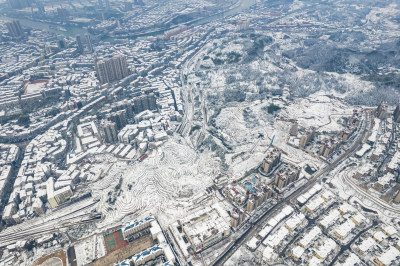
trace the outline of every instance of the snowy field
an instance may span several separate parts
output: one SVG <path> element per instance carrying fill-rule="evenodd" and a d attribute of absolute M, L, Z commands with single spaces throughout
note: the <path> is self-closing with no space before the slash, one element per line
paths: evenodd
<path fill-rule="evenodd" d="M 81 266 L 89 264 L 93 259 L 101 257 L 106 255 L 106 249 L 104 245 L 104 239 L 102 235 L 94 235 L 78 242 L 75 246 L 75 251 L 78 265 Z"/>
<path fill-rule="evenodd" d="M 264 157 L 274 135 L 274 146 L 282 149 L 285 153 L 284 157 L 287 161 L 304 166 L 308 164 L 315 166 L 319 168 L 323 163 L 307 153 L 293 147 L 287 145 L 287 141 L 291 124 L 288 122 L 276 120 L 275 122 L 272 116 L 267 114 L 262 108 L 268 106 L 267 102 L 259 103 L 248 104 L 244 103 L 234 107 L 224 108 L 216 120 L 217 125 L 221 130 L 221 135 L 226 137 L 233 145 L 233 153 L 226 155 L 227 161 L 230 166 L 229 172 L 235 180 L 242 177 L 245 172 L 257 167 L 260 165 Z M 256 121 L 249 128 L 248 121 L 243 116 L 243 109 L 249 108 Z M 263 134 L 264 137 L 258 138 L 259 134 Z"/>
<path fill-rule="evenodd" d="M 348 117 L 352 115 L 354 107 L 351 107 L 344 103 L 340 100 L 326 96 L 325 94 L 320 92 L 312 95 L 306 99 L 297 99 L 288 106 L 281 114 L 290 119 L 296 119 L 301 127 L 309 128 L 312 127 L 316 127 L 317 131 L 337 132 L 343 129 L 343 125 L 337 123 L 341 117 Z"/>
<path fill-rule="evenodd" d="M 151 213 L 157 217 L 161 224 L 167 225 L 185 216 L 193 204 L 189 202 L 205 192 L 205 188 L 212 185 L 212 181 L 220 174 L 218 161 L 212 159 L 210 154 L 199 154 L 187 146 L 179 143 L 181 139 L 177 137 L 168 141 L 165 145 L 155 150 L 143 162 L 136 162 L 116 161 L 111 168 L 106 176 L 92 185 L 93 193 L 102 197 L 98 209 L 104 214 L 104 220 L 97 225 L 103 227 L 124 221 Z M 118 193 L 115 203 L 111 204 L 107 201 L 111 193 Z M 121 193 L 117 192 L 115 188 L 122 177 Z"/>

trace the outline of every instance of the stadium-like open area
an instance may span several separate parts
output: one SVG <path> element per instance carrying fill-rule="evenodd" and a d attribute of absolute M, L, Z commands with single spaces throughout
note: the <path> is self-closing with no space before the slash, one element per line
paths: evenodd
<path fill-rule="evenodd" d="M 67 265 L 66 254 L 63 250 L 60 250 L 60 251 L 44 256 L 37 260 L 34 265 L 37 266 L 65 266 Z"/>
<path fill-rule="evenodd" d="M 31 82 L 27 82 L 24 88 L 24 93 L 27 94 L 39 93 L 41 90 L 46 88 L 46 84 L 48 83 L 48 80 L 44 79 L 42 80 L 36 80 Z"/>

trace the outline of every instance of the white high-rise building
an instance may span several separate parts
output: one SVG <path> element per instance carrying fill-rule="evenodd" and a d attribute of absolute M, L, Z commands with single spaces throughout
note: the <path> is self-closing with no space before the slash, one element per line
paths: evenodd
<path fill-rule="evenodd" d="M 95 65 L 98 78 L 102 84 L 107 83 L 114 81 L 119 80 L 129 75 L 129 71 L 126 59 L 127 58 L 123 55 L 116 55 L 116 56 L 102 60 L 95 59 Z"/>

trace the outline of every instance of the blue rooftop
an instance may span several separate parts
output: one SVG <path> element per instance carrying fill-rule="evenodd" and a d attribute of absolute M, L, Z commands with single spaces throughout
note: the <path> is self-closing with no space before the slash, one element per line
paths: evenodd
<path fill-rule="evenodd" d="M 144 219 L 139 221 L 133 222 L 132 222 L 123 229 L 123 233 L 124 232 L 140 225 L 145 223 L 153 221 L 155 219 L 152 217 L 147 217 Z"/>
<path fill-rule="evenodd" d="M 135 262 L 139 260 L 140 258 L 145 257 L 159 250 L 163 250 L 162 249 L 160 246 L 156 245 L 143 251 L 142 252 L 137 254 L 133 256 L 133 259 Z"/>

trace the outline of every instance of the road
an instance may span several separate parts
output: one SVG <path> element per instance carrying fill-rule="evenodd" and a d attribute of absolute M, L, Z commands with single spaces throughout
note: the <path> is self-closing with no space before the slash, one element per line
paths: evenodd
<path fill-rule="evenodd" d="M 189 134 L 192 128 L 193 124 L 192 122 L 195 110 L 194 101 L 194 89 L 196 89 L 195 84 L 193 87 L 188 85 L 186 78 L 188 73 L 192 73 L 188 68 L 199 53 L 202 49 L 208 42 L 206 43 L 198 47 L 194 50 L 193 54 L 184 61 L 181 69 L 180 76 L 182 87 L 182 94 L 184 106 L 184 116 L 182 122 L 177 130 L 178 133 L 185 137 L 186 141 L 190 147 L 197 147 L 201 140 L 201 136 L 205 134 L 204 133 L 207 121 L 206 109 L 205 94 L 200 91 L 200 95 L 202 98 L 201 103 L 201 107 L 203 115 L 203 124 L 201 128 L 202 134 L 200 134 L 195 144 L 191 142 Z M 214 27 L 197 42 L 199 43 L 202 41 L 207 39 L 209 35 L 214 29 Z"/>
<path fill-rule="evenodd" d="M 252 226 L 248 227 L 237 239 L 233 241 L 211 265 L 224 265 L 229 258 L 243 245 L 249 241 L 255 234 L 258 230 L 271 216 L 270 214 L 278 213 L 285 205 L 290 203 L 293 200 L 310 189 L 320 178 L 343 162 L 346 159 L 354 154 L 359 148 L 363 142 L 367 134 L 369 133 L 370 127 L 366 126 L 370 124 L 370 117 L 366 111 L 365 115 L 365 119 L 368 122 L 364 122 L 361 126 L 360 134 L 354 142 L 352 146 L 343 154 L 333 162 L 324 168 L 315 173 L 309 180 L 309 181 L 300 187 L 296 191 L 285 198 L 269 209 L 252 223 Z"/>
<path fill-rule="evenodd" d="M 85 201 L 66 206 L 53 212 L 47 214 L 4 229 L 0 233 L 0 248 L 15 243 L 20 240 L 26 240 L 30 238 L 38 238 L 44 235 L 51 234 L 59 231 L 60 229 L 67 228 L 73 225 L 92 222 L 90 215 L 92 210 L 96 205 L 98 201 L 94 201 L 93 198 Z"/>
<path fill-rule="evenodd" d="M 359 232 L 348 244 L 341 246 L 339 252 L 337 252 L 337 254 L 329 265 L 329 266 L 333 266 L 336 262 L 340 255 L 341 256 L 346 250 L 350 250 L 351 249 L 351 245 L 363 234 L 368 231 L 372 228 L 376 226 L 378 223 L 378 222 L 374 220 L 372 224 Z"/>
<path fill-rule="evenodd" d="M 352 177 L 349 177 L 347 173 L 342 174 L 342 182 L 348 185 L 359 194 L 365 197 L 370 201 L 375 204 L 382 209 L 390 211 L 396 214 L 394 217 L 399 217 L 400 213 L 400 208 L 392 206 L 385 201 L 381 199 L 376 197 L 360 188 L 352 179 Z"/>
<path fill-rule="evenodd" d="M 203 122 L 201 128 L 201 132 L 198 137 L 196 143 L 192 143 L 189 136 L 188 136 L 193 125 L 192 121 L 194 113 L 194 98 L 192 90 L 197 88 L 188 85 L 186 80 L 185 75 L 191 73 L 188 68 L 193 60 L 206 44 L 196 48 L 192 56 L 185 61 L 182 66 L 181 69 L 180 77 L 182 85 L 182 94 L 184 106 L 185 110 L 183 120 L 180 126 L 177 130 L 178 133 L 187 138 L 187 142 L 189 146 L 194 147 L 198 145 L 201 141 L 205 134 L 207 123 L 207 108 L 205 98 L 206 95 L 204 93 L 200 93 L 201 98 L 201 109 L 203 116 Z M 256 4 L 256 0 L 238 0 L 234 6 L 227 10 L 211 16 L 187 23 L 188 26 L 191 26 L 205 24 L 219 19 L 224 18 L 238 14 L 242 11 L 247 9 Z M 203 40 L 208 36 L 210 32 L 202 38 Z"/>
<path fill-rule="evenodd" d="M 180 76 L 181 81 L 182 85 L 182 89 L 181 90 L 183 99 L 184 107 L 184 116 L 181 124 L 177 131 L 179 133 L 186 139 L 189 146 L 193 148 L 193 145 L 190 139 L 189 133 L 192 127 L 192 123 L 194 112 L 194 99 L 192 89 L 188 84 L 186 78 L 187 77 L 184 73 L 188 73 L 187 69 L 192 61 L 196 56 L 202 47 L 201 47 L 185 62 L 184 62 Z"/>
<path fill-rule="evenodd" d="M 68 246 L 67 253 L 68 261 L 71 266 L 75 266 L 79 265 L 77 263 L 76 257 L 75 246 L 70 246 L 69 248 Z"/>

